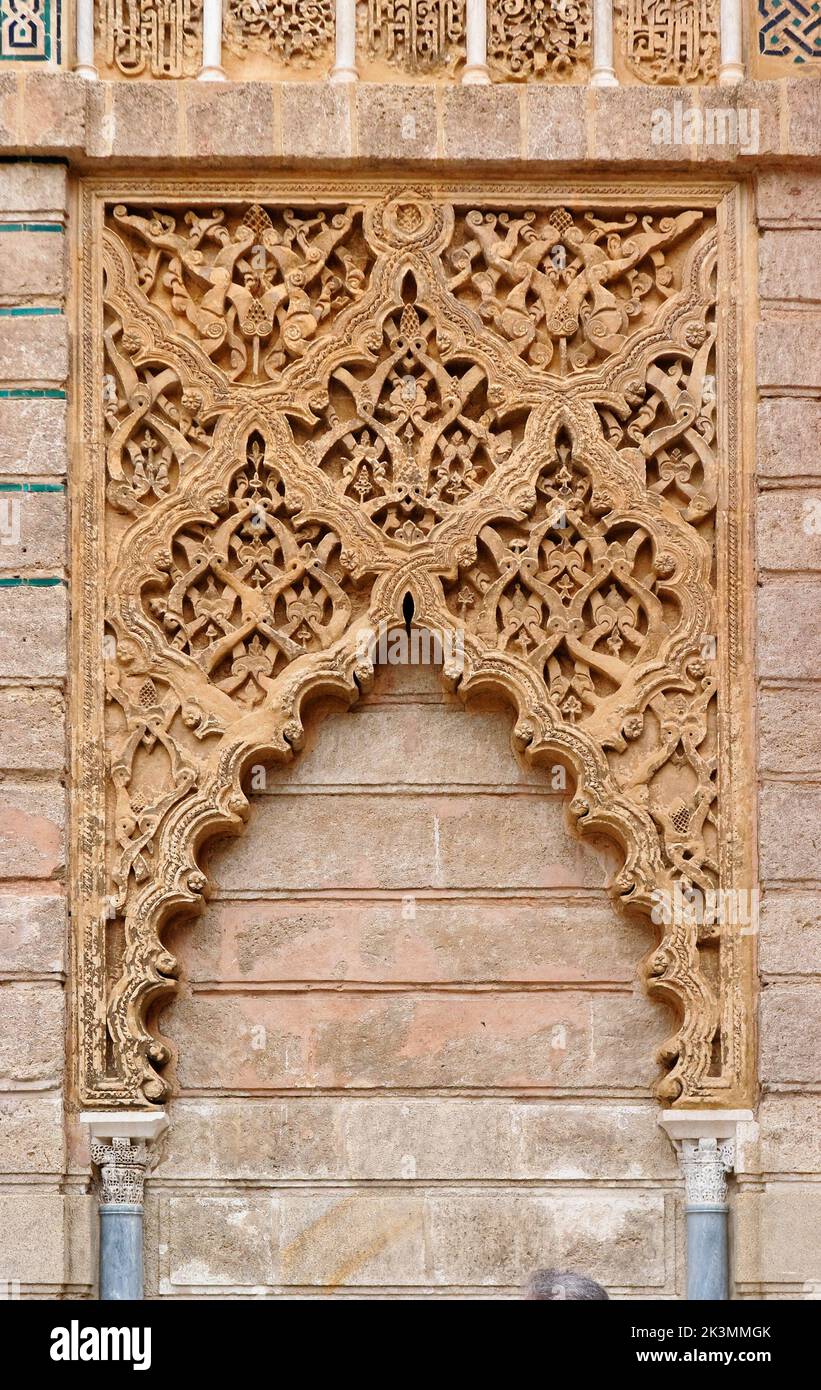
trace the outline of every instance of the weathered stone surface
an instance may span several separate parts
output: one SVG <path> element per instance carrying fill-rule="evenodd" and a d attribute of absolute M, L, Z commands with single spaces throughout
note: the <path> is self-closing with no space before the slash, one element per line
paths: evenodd
<path fill-rule="evenodd" d="M 17 383 L 34 382 L 47 382 L 62 383 L 68 375 L 69 364 L 68 349 L 68 325 L 64 315 L 27 315 L 22 317 L 12 317 L 3 319 L 3 331 L 0 337 L 0 380 Z"/>
<path fill-rule="evenodd" d="M 760 173 L 756 180 L 756 196 L 757 218 L 759 224 L 789 224 L 799 226 L 806 223 L 821 222 L 821 174 L 803 168 L 799 174 L 795 171 L 767 170 Z"/>
<path fill-rule="evenodd" d="M 585 159 L 587 151 L 586 92 L 583 86 L 563 86 L 533 83 L 526 86 L 527 116 L 527 156 L 529 160 L 567 161 Z"/>
<path fill-rule="evenodd" d="M 4 687 L 0 689 L 0 769 L 13 770 L 63 770 L 66 758 L 64 719 L 64 697 L 60 691 L 48 688 Z"/>
<path fill-rule="evenodd" d="M 257 82 L 219 83 L 221 82 L 193 82 L 184 84 L 186 152 L 191 156 L 224 159 L 234 157 L 261 158 L 276 154 L 273 94 L 270 83 Z"/>
<path fill-rule="evenodd" d="M 24 475 L 65 475 L 67 463 L 66 418 L 66 402 L 58 399 L 38 399 L 10 398 L 0 400 L 0 472 Z"/>
<path fill-rule="evenodd" d="M 216 882 L 227 890 L 253 882 L 260 888 L 335 889 L 449 887 L 504 889 L 565 886 L 605 887 L 620 862 L 616 849 L 578 840 L 566 826 L 564 806 L 557 796 L 392 795 L 341 793 L 330 796 L 308 793 L 292 796 L 260 795 L 253 807 L 250 828 L 240 840 L 222 843 L 212 851 L 208 866 Z"/>
<path fill-rule="evenodd" d="M 618 88 L 596 88 L 591 91 L 594 107 L 594 142 L 590 157 L 622 163 L 652 162 L 667 162 L 700 157 L 688 140 L 684 145 L 673 142 L 690 130 L 687 113 L 695 109 L 694 94 L 676 88 L 623 86 Z M 670 143 L 664 137 L 669 134 Z"/>
<path fill-rule="evenodd" d="M 426 1198 L 427 1231 L 434 1282 L 461 1285 L 521 1286 L 533 1269 L 547 1265 L 580 1270 L 609 1286 L 660 1288 L 665 1283 L 664 1224 L 664 1197 L 660 1194 L 625 1194 L 610 1191 L 591 1194 L 482 1193 L 428 1194 Z"/>
<path fill-rule="evenodd" d="M 759 676 L 770 678 L 815 678 L 821 668 L 821 625 L 817 621 L 821 596 L 821 586 L 816 580 L 780 579 L 766 583 L 758 590 L 757 603 L 758 634 L 757 651 Z"/>
<path fill-rule="evenodd" d="M 821 387 L 821 313 L 798 310 L 790 311 L 764 310 L 757 331 L 757 379 L 760 388 L 804 387 L 813 389 Z"/>
<path fill-rule="evenodd" d="M 821 1051 L 821 982 L 798 984 L 772 984 L 762 991 L 760 1005 L 760 1074 L 763 1082 L 817 1085 L 818 1077 L 817 1061 Z"/>
<path fill-rule="evenodd" d="M 281 1282 L 292 1286 L 319 1285 L 327 1288 L 392 1284 L 417 1285 L 429 1282 L 425 1267 L 424 1198 L 420 1192 L 385 1192 L 353 1191 L 341 1193 L 286 1193 L 282 1197 L 281 1258 Z"/>
<path fill-rule="evenodd" d="M 397 896 L 374 901 L 354 898 L 348 901 L 291 899 L 269 901 L 213 900 L 200 920 L 166 934 L 168 945 L 181 961 L 190 980 L 303 980 L 424 981 L 477 980 L 539 981 L 606 980 L 630 983 L 651 940 L 649 931 L 619 915 L 602 894 L 600 899 L 585 897 L 575 901 L 530 901 L 492 896 L 488 901 Z"/>
<path fill-rule="evenodd" d="M 101 121 L 102 148 L 94 153 L 107 154 L 116 157 L 173 158 L 179 154 L 180 126 L 179 120 L 181 83 L 172 81 L 156 82 L 114 82 L 110 88 L 111 113 Z"/>
<path fill-rule="evenodd" d="M 63 970 L 65 966 L 66 907 L 64 897 L 54 891 L 53 885 L 48 885 L 42 893 L 34 891 L 23 893 L 16 884 L 13 888 L 0 886 L 0 971 L 40 973 Z"/>
<path fill-rule="evenodd" d="M 19 776 L 5 775 L 0 782 L 0 878 L 51 878 L 61 873 L 64 865 L 65 789 L 55 780 L 40 778 L 34 781 L 22 781 Z"/>
<path fill-rule="evenodd" d="M 802 302 L 821 300 L 821 230 L 789 230 L 763 232 L 759 242 L 759 287 L 762 298 L 778 299 Z"/>
<path fill-rule="evenodd" d="M 30 162 L 21 160 L 3 164 L 0 174 L 0 212 L 7 213 L 36 214 L 63 213 L 67 206 L 67 169 L 64 163 Z"/>
<path fill-rule="evenodd" d="M 371 994 L 325 991 L 267 994 L 182 995 L 161 1023 L 163 1033 L 180 1042 L 179 1079 L 184 1088 L 225 1089 L 497 1087 L 535 1089 L 552 1086 L 588 1086 L 649 1087 L 657 1072 L 651 1057 L 670 1025 L 663 1009 L 641 998 L 567 991 L 558 993 L 517 993 Z"/>
<path fill-rule="evenodd" d="M 18 1094 L 0 1096 L 0 1170 L 3 1174 L 24 1175 L 62 1174 L 64 1170 L 65 1150 L 63 1131 L 63 1108 L 61 1095 Z"/>
<path fill-rule="evenodd" d="M 72 73 L 48 73 L 26 72 L 22 87 L 18 92 L 18 142 L 26 149 L 45 149 L 63 152 L 83 149 L 85 138 L 85 112 L 86 82 Z"/>
<path fill-rule="evenodd" d="M 751 1146 L 753 1163 L 746 1165 L 746 1170 L 755 1173 L 761 1172 L 770 1175 L 814 1175 L 821 1172 L 821 1095 L 765 1094 L 757 1110 L 758 1133 L 755 1143 Z"/>
<path fill-rule="evenodd" d="M 58 1084 L 63 1070 L 65 1048 L 63 988 L 57 984 L 4 982 L 0 986 L 0 1086 L 41 1089 Z"/>
<path fill-rule="evenodd" d="M 0 492 L 0 570 L 17 574 L 23 571 L 60 569 L 65 565 L 66 555 L 67 504 L 65 491 L 57 492 Z"/>
<path fill-rule="evenodd" d="M 759 963 L 763 974 L 821 974 L 821 898 L 817 892 L 795 892 L 783 890 L 770 890 L 765 893 L 761 901 L 759 919 Z"/>
<path fill-rule="evenodd" d="M 433 159 L 437 152 L 437 123 L 436 96 L 433 88 L 410 84 L 382 85 L 363 83 L 356 86 L 357 152 L 359 156 L 375 159 Z"/>
<path fill-rule="evenodd" d="M 797 490 L 766 491 L 758 497 L 756 520 L 758 563 L 760 569 L 814 571 L 821 571 L 821 493 Z"/>
<path fill-rule="evenodd" d="M 784 98 L 788 116 L 786 151 L 794 155 L 810 155 L 819 157 L 821 138 L 821 91 L 816 83 L 811 81 L 792 80 L 784 82 Z"/>
<path fill-rule="evenodd" d="M 496 160 L 507 161 L 519 157 L 521 113 L 519 91 L 509 86 L 497 85 L 480 86 L 456 85 L 446 87 L 443 96 L 444 154 L 446 158 L 484 162 Z"/>
<path fill-rule="evenodd" d="M 821 772 L 821 692 L 813 686 L 802 688 L 765 689 L 760 692 L 758 704 L 759 724 L 760 764 L 763 771 L 810 775 Z"/>
<path fill-rule="evenodd" d="M 656 1102 L 559 1102 L 477 1098 L 417 1098 L 382 1095 L 364 1099 L 310 1098 L 240 1100 L 177 1098 L 171 1105 L 172 1132 L 155 1172 L 158 1178 L 292 1180 L 377 1181 L 555 1180 L 675 1178 L 677 1169 L 672 1147 L 657 1123 Z"/>
<path fill-rule="evenodd" d="M 253 1286 L 271 1284 L 275 1278 L 275 1254 L 278 1244 L 278 1202 L 273 1198 L 252 1196 L 220 1197 L 199 1195 L 193 1196 L 171 1196 L 166 1209 L 164 1238 L 168 1245 L 168 1282 L 175 1293 L 180 1287 Z"/>
<path fill-rule="evenodd" d="M 734 1221 L 737 1278 L 740 1282 L 778 1284 L 797 1284 L 807 1297 L 813 1297 L 821 1277 L 821 1247 L 816 1236 L 821 1223 L 821 1194 L 816 1185 L 790 1183 L 773 1185 L 763 1192 L 744 1193 L 737 1200 Z"/>
<path fill-rule="evenodd" d="M 761 878 L 765 880 L 816 880 L 819 875 L 819 853 L 821 849 L 821 786 L 791 784 L 767 784 L 761 789 L 759 823 Z"/>
<path fill-rule="evenodd" d="M 813 399 L 788 399 L 768 398 L 760 402 L 758 413 L 757 467 L 760 477 L 821 477 L 821 451 L 817 445 L 821 434 L 821 402 Z"/>
<path fill-rule="evenodd" d="M 15 1281 L 25 1285 L 59 1286 L 65 1278 L 65 1197 L 58 1192 L 25 1190 L 0 1193 L 0 1228 L 3 1232 L 3 1239 L 0 1243 L 0 1282 Z"/>
<path fill-rule="evenodd" d="M 281 111 L 283 154 L 285 158 L 305 159 L 344 158 L 352 153 L 352 97 L 349 84 L 341 84 L 305 82 L 283 84 L 281 90 Z"/>
<path fill-rule="evenodd" d="M 17 232 L 3 232 L 0 242 L 0 294 L 10 303 L 18 304 L 30 296 L 61 296 L 65 291 L 65 241 L 62 233 L 42 232 L 28 230 Z"/>

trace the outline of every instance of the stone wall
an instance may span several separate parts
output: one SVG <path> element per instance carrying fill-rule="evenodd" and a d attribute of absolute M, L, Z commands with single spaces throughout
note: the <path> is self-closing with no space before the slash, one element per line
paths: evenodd
<path fill-rule="evenodd" d="M 488 708 L 461 713 L 425 686 L 425 743 L 412 743 L 421 692 L 393 690 L 389 672 L 356 712 L 316 711 L 303 757 L 289 773 L 270 772 L 244 840 L 213 850 L 210 865 L 220 888 L 198 924 L 174 932 L 185 986 L 160 1023 L 179 1055 L 171 1119 L 149 1187 L 148 1290 L 166 1296 L 260 1289 L 509 1294 L 526 1268 L 546 1254 L 587 1267 L 623 1296 L 681 1296 L 681 1184 L 649 1094 L 651 1053 L 667 1022 L 633 984 L 647 933 L 616 917 L 603 890 L 608 855 L 568 836 L 559 799 L 515 763 L 506 713 Z M 70 966 L 66 906 L 65 710 L 70 593 L 66 517 L 73 339 L 65 304 L 76 288 L 76 248 L 66 251 L 75 179 L 88 172 L 157 167 L 247 169 L 380 166 L 410 177 L 431 168 L 494 167 L 627 179 L 639 169 L 731 171 L 754 184 L 760 285 L 747 284 L 749 314 L 759 317 L 757 375 L 745 364 L 750 449 L 756 449 L 757 634 L 761 916 L 760 1107 L 744 1141 L 733 1199 L 733 1248 L 739 1297 L 817 1297 L 821 1274 L 812 1221 L 819 1204 L 819 897 L 818 585 L 821 392 L 821 179 L 807 170 L 821 151 L 820 85 L 806 80 L 746 83 L 730 93 L 495 86 L 488 89 L 241 83 L 88 84 L 67 75 L 0 77 L 0 259 L 0 1007 L 0 1215 L 7 1261 L 0 1271 L 28 1296 L 92 1293 L 95 1214 L 86 1141 L 75 1122 L 71 1032 L 63 995 Z M 757 105 L 762 119 L 760 148 L 651 147 L 646 133 L 653 108 Z M 398 796 L 415 803 L 414 835 L 397 846 L 390 823 Z M 306 814 L 323 812 L 324 843 L 309 863 Z M 535 1035 L 552 1068 L 545 1087 L 524 1040 Z M 440 815 L 441 883 L 432 857 L 432 816 Z M 357 870 L 344 881 L 337 869 L 344 849 Z M 420 924 L 442 944 L 435 953 L 420 944 Z M 270 926 L 298 922 L 285 946 Z M 401 915 L 406 897 L 416 897 L 416 922 Z M 500 903 L 506 873 L 515 892 Z M 492 912 L 476 908 L 493 889 Z"/>

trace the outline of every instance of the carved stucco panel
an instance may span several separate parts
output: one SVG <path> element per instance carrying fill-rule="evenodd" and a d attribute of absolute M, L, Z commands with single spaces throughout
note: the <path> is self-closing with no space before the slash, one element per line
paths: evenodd
<path fill-rule="evenodd" d="M 302 705 L 317 690 L 353 701 L 372 678 L 367 632 L 402 623 L 409 595 L 419 627 L 459 638 L 442 678 L 463 698 L 484 687 L 504 692 L 516 711 L 515 741 L 534 764 L 564 762 L 577 782 L 569 813 L 580 830 L 610 834 L 625 855 L 611 893 L 623 910 L 649 915 L 673 895 L 744 886 L 750 873 L 731 747 L 740 721 L 737 517 L 741 501 L 732 308 L 725 298 L 735 277 L 735 194 L 717 186 L 690 188 L 675 207 L 660 190 L 361 186 L 221 188 L 131 184 L 112 193 L 90 180 L 84 191 L 84 275 L 83 462 L 76 503 L 81 592 L 76 625 L 79 681 L 74 758 L 81 1090 L 89 1105 L 160 1102 L 166 1049 L 150 1030 L 150 1005 L 174 988 L 175 961 L 161 943 L 164 922 L 201 905 L 208 886 L 198 858 L 209 835 L 241 830 L 248 811 L 243 775 L 254 761 L 291 758 L 302 743 Z M 659 942 L 643 964 L 648 989 L 673 1005 L 676 1029 L 660 1051 L 659 1096 L 669 1103 L 727 1103 L 747 1088 L 750 1040 L 745 992 L 750 948 L 735 926 L 659 914 Z"/>

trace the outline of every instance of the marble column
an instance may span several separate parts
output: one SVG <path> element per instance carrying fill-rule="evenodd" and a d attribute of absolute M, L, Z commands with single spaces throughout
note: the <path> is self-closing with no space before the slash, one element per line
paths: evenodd
<path fill-rule="evenodd" d="M 222 66 L 222 27 L 223 17 L 222 0 L 203 0 L 202 17 L 202 64 L 197 76 L 197 80 L 222 81 L 226 80 L 226 74 Z"/>
<path fill-rule="evenodd" d="M 614 17 L 613 0 L 594 0 L 592 42 L 592 63 L 591 86 L 619 86 L 614 67 Z"/>
<path fill-rule="evenodd" d="M 149 1146 L 168 1126 L 167 1116 L 162 1111 L 81 1115 L 81 1121 L 89 1126 L 92 1162 L 99 1167 L 101 1176 L 99 1264 L 99 1296 L 102 1301 L 139 1300 L 143 1299 L 143 1193 Z"/>
<path fill-rule="evenodd" d="M 337 83 L 355 81 L 359 80 L 356 64 L 356 0 L 336 0 L 335 21 L 336 38 L 335 63 L 330 75 L 330 80 Z"/>
<path fill-rule="evenodd" d="M 463 84 L 485 85 L 491 82 L 487 61 L 487 0 L 467 0 L 466 15 L 466 64 L 462 77 Z"/>
<path fill-rule="evenodd" d="M 74 72 L 87 80 L 94 80 L 99 77 L 94 61 L 94 0 L 76 0 L 75 11 L 75 57 Z"/>
<path fill-rule="evenodd" d="M 687 1228 L 687 1301 L 727 1301 L 730 1296 L 727 1175 L 734 1169 L 736 1162 L 736 1137 L 739 1126 L 754 1121 L 750 1111 L 665 1111 L 658 1119 L 674 1145 L 685 1184 L 685 1209 Z"/>
<path fill-rule="evenodd" d="M 721 47 L 719 80 L 722 85 L 734 85 L 742 81 L 745 76 L 743 45 L 743 27 L 742 0 L 720 0 L 720 25 Z"/>

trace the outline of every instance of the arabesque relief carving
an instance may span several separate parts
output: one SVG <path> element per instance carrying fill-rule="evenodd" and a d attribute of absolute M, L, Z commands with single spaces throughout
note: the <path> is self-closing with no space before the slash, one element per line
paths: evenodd
<path fill-rule="evenodd" d="M 227 0 L 223 10 L 223 33 L 225 44 L 231 52 L 241 56 L 251 50 L 274 55 L 284 63 L 298 67 L 328 56 L 332 50 L 335 29 L 334 0 Z"/>
<path fill-rule="evenodd" d="M 632 73 L 644 82 L 671 84 L 705 83 L 716 80 L 720 64 L 720 0 L 616 0 L 616 14 L 625 62 Z"/>
<path fill-rule="evenodd" d="M 104 65 L 128 77 L 181 78 L 196 75 L 201 59 L 202 26 L 202 0 L 113 0 L 105 0 L 94 8 L 98 41 Z"/>
<path fill-rule="evenodd" d="M 528 79 L 545 77 L 562 80 L 573 76 L 576 68 L 590 58 L 592 33 L 592 0 L 568 0 L 560 5 L 551 0 L 490 0 L 488 19 L 488 60 L 491 68 L 507 79 Z"/>
<path fill-rule="evenodd" d="M 466 0 L 368 0 L 365 45 L 369 58 L 381 60 L 409 72 L 429 72 L 439 69 L 454 71 L 458 63 L 464 59 L 465 48 Z"/>
<path fill-rule="evenodd" d="M 460 639 L 442 677 L 462 698 L 487 687 L 504 693 L 515 710 L 515 743 L 536 764 L 564 763 L 577 783 L 568 811 L 579 829 L 613 836 L 625 856 L 611 893 L 624 909 L 649 917 L 660 895 L 732 886 L 745 864 L 733 815 L 722 800 L 733 771 L 727 749 L 729 678 L 738 644 L 735 598 L 716 515 L 720 484 L 718 260 L 721 193 L 710 189 L 675 209 L 638 190 L 630 200 L 588 191 L 373 189 L 189 195 L 137 188 L 112 200 L 86 192 L 86 233 L 99 252 L 86 274 L 87 313 L 101 325 L 103 349 L 84 363 L 87 486 L 79 505 L 86 602 L 80 624 L 84 690 L 74 769 L 84 789 L 77 891 L 83 928 L 80 1006 L 84 1098 L 92 1104 L 160 1102 L 167 1051 L 150 1029 L 150 1005 L 174 988 L 175 962 L 161 941 L 165 922 L 200 905 L 208 886 L 198 858 L 210 835 L 241 830 L 249 808 L 242 780 L 253 761 L 290 758 L 301 746 L 303 704 L 318 691 L 353 701 L 372 678 L 366 633 L 402 622 L 410 599 L 418 626 Z M 660 1052 L 660 1098 L 693 1104 L 739 1094 L 748 1047 L 737 933 L 677 917 L 661 925 L 643 966 L 648 989 L 674 1006 L 677 1025 Z"/>

